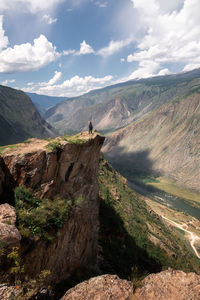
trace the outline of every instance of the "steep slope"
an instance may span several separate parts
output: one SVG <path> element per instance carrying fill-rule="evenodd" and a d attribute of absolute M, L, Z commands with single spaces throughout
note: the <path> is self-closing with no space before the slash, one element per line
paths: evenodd
<path fill-rule="evenodd" d="M 99 176 L 100 194 L 101 201 L 100 208 L 100 236 L 99 241 L 101 248 L 101 267 L 104 273 L 112 273 L 116 274 L 122 278 L 132 278 L 136 280 L 142 277 L 146 274 L 158 272 L 169 267 L 186 271 L 194 271 L 199 272 L 200 263 L 193 250 L 182 234 L 175 230 L 161 217 L 145 203 L 145 198 L 134 192 L 128 185 L 127 180 L 118 173 L 103 159 L 101 159 Z"/>
<path fill-rule="evenodd" d="M 200 158 L 199 154 L 200 150 L 200 94 L 198 91 L 184 97 L 180 97 L 173 101 L 169 102 L 142 119 L 113 134 L 107 139 L 107 143 L 104 148 L 104 152 L 114 164 L 125 171 L 129 175 L 134 173 L 159 174 L 174 178 L 177 181 L 182 185 L 189 188 L 193 188 L 200 191 L 199 183 L 200 177 L 199 171 L 200 165 Z"/>
<path fill-rule="evenodd" d="M 107 132 L 116 130 L 144 117 L 145 115 L 161 105 L 178 96 L 181 96 L 189 90 L 195 89 L 200 84 L 200 69 L 191 72 L 180 74 L 133 81 L 131 81 L 115 85 L 91 92 L 82 96 L 70 99 L 61 103 L 47 111 L 44 118 L 62 133 L 69 133 L 78 132 L 86 129 L 88 120 L 92 119 L 96 129 Z"/>
<path fill-rule="evenodd" d="M 20 142 L 30 137 L 35 137 L 42 138 L 51 136 L 55 135 L 53 128 L 43 119 L 35 108 L 30 99 L 24 92 L 7 87 L 0 86 L 0 145 L 10 144 L 13 143 Z"/>
<path fill-rule="evenodd" d="M 60 288 L 55 288 L 56 292 L 60 291 L 55 299 L 59 299 L 70 286 L 72 278 L 76 278 L 75 284 L 81 279 L 104 273 L 116 273 L 124 278 L 133 278 L 136 282 L 147 273 L 160 271 L 170 266 L 187 271 L 199 271 L 199 262 L 189 244 L 184 241 L 180 233 L 175 232 L 149 207 L 145 203 L 144 199 L 130 189 L 125 178 L 119 174 L 102 158 L 100 159 L 99 186 L 98 182 L 99 156 L 104 137 L 94 134 L 81 133 L 80 135 L 71 137 L 62 137 L 50 140 L 39 140 L 33 139 L 28 143 L 18 144 L 16 148 L 11 147 L 5 148 L 0 159 L 0 197 L 1 203 L 8 203 L 15 206 L 17 218 L 17 227 L 21 235 L 16 242 L 21 244 L 19 250 L 13 249 L 9 255 L 16 259 L 10 262 L 5 254 L 8 247 L 4 246 L 4 256 L 1 260 L 1 275 L 5 283 L 8 279 L 11 283 L 17 279 L 19 285 L 23 284 L 23 290 L 18 289 L 24 299 L 31 298 L 41 284 L 42 277 L 46 273 L 45 283 L 54 285 L 66 279 Z M 14 209 L 10 208 L 7 204 L 3 204 L 2 218 L 4 223 L 1 228 L 13 227 L 15 222 Z M 12 217 L 12 224 L 10 224 L 8 217 L 8 206 Z M 9 240 L 11 236 L 10 231 L 5 240 Z M 16 260 L 18 268 L 12 268 Z M 10 196 L 6 197 L 9 190 Z M 7 288 L 2 289 L 6 292 Z M 25 273 L 23 268 L 25 264 Z"/>
<path fill-rule="evenodd" d="M 30 93 L 26 92 L 27 95 L 31 98 L 32 102 L 33 102 L 40 113 L 42 115 L 44 115 L 45 112 L 52 107 L 63 101 L 67 100 L 67 97 L 58 97 L 43 95 L 38 94 L 34 93 Z"/>

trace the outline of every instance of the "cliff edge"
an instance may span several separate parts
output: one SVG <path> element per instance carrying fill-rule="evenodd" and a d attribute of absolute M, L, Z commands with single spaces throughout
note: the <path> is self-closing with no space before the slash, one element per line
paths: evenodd
<path fill-rule="evenodd" d="M 99 192 L 97 178 L 100 149 L 104 141 L 104 137 L 94 134 L 89 136 L 87 133 L 83 133 L 78 136 L 72 137 L 61 137 L 53 140 L 42 140 L 32 139 L 28 142 L 4 149 L 0 158 L 0 193 L 1 203 L 8 202 L 13 205 L 16 200 L 14 193 L 17 187 L 26 187 L 33 195 L 33 199 L 38 199 L 34 203 L 35 209 L 29 208 L 22 213 L 23 205 L 17 213 L 18 217 L 17 224 L 21 231 L 22 239 L 20 247 L 20 251 L 26 266 L 26 274 L 31 277 L 35 277 L 43 270 L 50 270 L 50 275 L 47 281 L 55 283 L 67 278 L 79 267 L 90 265 L 95 265 L 97 257 L 98 236 L 99 222 L 98 218 L 99 208 Z M 50 226 L 50 239 L 45 239 L 45 235 L 38 234 L 39 229 L 32 224 L 28 224 L 28 234 L 26 228 L 20 227 L 20 221 L 23 217 L 25 221 L 34 212 L 41 221 L 44 216 L 42 210 L 45 203 L 50 203 L 45 213 L 48 214 L 52 206 L 61 199 L 70 203 L 70 209 L 64 221 L 62 221 L 62 226 L 58 226 L 59 230 L 55 231 Z M 48 202 L 42 202 L 44 199 L 49 199 Z M 27 206 L 27 201 L 23 203 Z"/>

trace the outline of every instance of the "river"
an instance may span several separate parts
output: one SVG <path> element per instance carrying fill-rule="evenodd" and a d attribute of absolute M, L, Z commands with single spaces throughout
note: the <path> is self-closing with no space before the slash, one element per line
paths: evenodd
<path fill-rule="evenodd" d="M 193 207 L 190 203 L 189 201 L 166 193 L 155 189 L 152 191 L 145 187 L 134 182 L 129 181 L 129 186 L 139 193 L 150 198 L 152 200 L 172 208 L 177 211 L 181 211 L 199 220 L 200 220 L 200 208 Z"/>

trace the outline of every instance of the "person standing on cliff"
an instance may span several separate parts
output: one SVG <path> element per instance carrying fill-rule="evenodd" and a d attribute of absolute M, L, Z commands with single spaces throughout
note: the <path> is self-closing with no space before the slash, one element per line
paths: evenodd
<path fill-rule="evenodd" d="M 93 126 L 91 121 L 89 121 L 88 124 L 89 134 L 92 134 Z"/>

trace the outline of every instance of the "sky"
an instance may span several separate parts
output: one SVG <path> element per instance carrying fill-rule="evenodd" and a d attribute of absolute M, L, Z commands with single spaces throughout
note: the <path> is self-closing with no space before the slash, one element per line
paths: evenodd
<path fill-rule="evenodd" d="M 200 67 L 200 0 L 84 0 L 0 0 L 0 84 L 30 92 L 53 96 L 63 96 L 70 97 L 80 95 L 91 90 L 128 80 L 188 71 Z"/>

